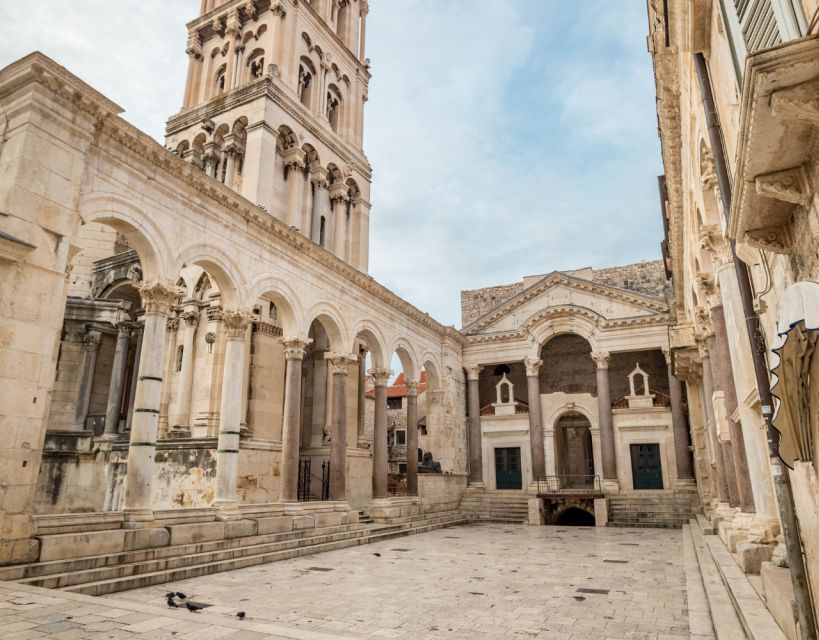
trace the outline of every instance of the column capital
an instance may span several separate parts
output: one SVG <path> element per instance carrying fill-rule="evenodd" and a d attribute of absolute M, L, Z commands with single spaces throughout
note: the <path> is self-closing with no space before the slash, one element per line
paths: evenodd
<path fill-rule="evenodd" d="M 304 151 L 295 146 L 288 148 L 284 153 L 284 165 L 290 171 L 303 171 L 305 167 L 305 159 L 306 155 Z"/>
<path fill-rule="evenodd" d="M 177 332 L 179 325 L 179 317 L 169 317 L 166 322 L 166 330 L 169 332 Z"/>
<path fill-rule="evenodd" d="M 375 386 L 386 386 L 390 378 L 394 372 L 385 368 L 371 368 L 368 373 L 372 376 Z"/>
<path fill-rule="evenodd" d="M 427 399 L 429 403 L 434 404 L 443 404 L 444 400 L 444 391 L 427 391 Z"/>
<path fill-rule="evenodd" d="M 542 366 L 543 362 L 541 359 L 532 357 L 526 357 L 524 360 L 524 364 L 526 369 L 526 373 L 527 377 L 533 377 L 539 375 L 539 368 Z"/>
<path fill-rule="evenodd" d="M 227 339 L 240 341 L 244 340 L 246 330 L 252 318 L 250 314 L 244 310 L 240 309 L 222 310 L 222 320 Z"/>
<path fill-rule="evenodd" d="M 611 354 L 608 352 L 592 352 L 590 355 L 596 364 L 598 369 L 606 369 L 609 367 L 610 357 Z"/>
<path fill-rule="evenodd" d="M 83 347 L 90 352 L 96 351 L 101 343 L 102 339 L 102 332 L 95 330 L 89 330 L 83 335 L 82 339 Z"/>
<path fill-rule="evenodd" d="M 405 380 L 405 386 L 407 390 L 407 397 L 413 396 L 417 396 L 419 384 L 418 380 Z"/>
<path fill-rule="evenodd" d="M 672 356 L 670 348 L 666 347 L 662 347 L 661 350 L 663 354 L 665 361 L 667 365 L 671 365 L 672 361 Z"/>
<path fill-rule="evenodd" d="M 181 288 L 168 285 L 158 281 L 148 283 L 136 283 L 136 287 L 140 294 L 146 313 L 156 313 L 167 315 L 182 293 Z"/>
<path fill-rule="evenodd" d="M 469 365 L 465 365 L 464 367 L 467 373 L 468 380 L 478 380 L 480 372 L 484 369 L 483 365 L 477 364 L 473 364 Z"/>
<path fill-rule="evenodd" d="M 131 321 L 123 321 L 116 325 L 118 337 L 130 337 L 132 334 L 134 326 Z"/>
<path fill-rule="evenodd" d="M 285 348 L 285 358 L 288 360 L 301 360 L 304 356 L 306 347 L 314 341 L 301 333 L 296 335 L 279 339 L 279 341 Z"/>
<path fill-rule="evenodd" d="M 348 194 L 349 188 L 345 183 L 341 182 L 337 182 L 329 186 L 329 193 L 331 202 L 335 203 L 339 201 L 345 201 L 349 198 Z"/>
<path fill-rule="evenodd" d="M 358 358 L 351 354 L 339 352 L 327 352 L 324 359 L 328 361 L 333 375 L 346 375 L 350 366 L 358 363 Z"/>
<path fill-rule="evenodd" d="M 179 315 L 179 318 L 183 319 L 188 327 L 193 327 L 195 328 L 198 324 L 200 318 L 200 314 L 198 311 L 194 311 L 186 311 Z"/>
<path fill-rule="evenodd" d="M 317 189 L 327 189 L 328 183 L 327 184 L 328 170 L 318 165 L 310 167 L 310 180 Z"/>

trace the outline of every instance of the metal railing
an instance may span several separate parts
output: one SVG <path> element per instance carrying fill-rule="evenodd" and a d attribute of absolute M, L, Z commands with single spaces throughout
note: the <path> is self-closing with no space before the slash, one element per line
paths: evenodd
<path fill-rule="evenodd" d="M 565 495 L 599 493 L 603 493 L 601 480 L 598 475 L 556 475 L 552 476 L 544 476 L 537 479 L 538 494 L 550 494 Z"/>
<path fill-rule="evenodd" d="M 314 499 L 311 493 L 311 479 L 314 477 L 321 481 L 320 501 L 324 501 L 329 500 L 330 470 L 330 465 L 329 461 L 322 462 L 321 473 L 321 477 L 311 473 L 311 459 L 307 458 L 299 461 L 298 476 L 298 501 L 310 501 Z"/>

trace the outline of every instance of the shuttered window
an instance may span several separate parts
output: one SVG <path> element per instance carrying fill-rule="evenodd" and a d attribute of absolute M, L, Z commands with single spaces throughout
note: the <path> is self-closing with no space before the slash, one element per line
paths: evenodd
<path fill-rule="evenodd" d="M 749 53 L 774 46 L 782 41 L 773 6 L 770 0 L 734 0 L 734 2 L 746 47 Z"/>

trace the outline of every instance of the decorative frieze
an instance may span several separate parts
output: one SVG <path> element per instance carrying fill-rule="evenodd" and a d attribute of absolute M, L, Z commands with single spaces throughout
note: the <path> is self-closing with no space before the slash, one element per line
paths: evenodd
<path fill-rule="evenodd" d="M 272 323 L 257 320 L 253 322 L 253 331 L 265 335 L 277 338 L 283 337 L 283 329 L 280 327 Z"/>

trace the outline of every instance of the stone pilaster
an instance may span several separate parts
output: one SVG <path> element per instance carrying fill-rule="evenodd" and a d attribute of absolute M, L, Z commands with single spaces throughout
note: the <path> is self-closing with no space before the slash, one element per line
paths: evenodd
<path fill-rule="evenodd" d="M 346 439 L 347 435 L 346 412 L 346 383 L 349 367 L 358 361 L 352 354 L 331 352 L 326 355 L 332 377 L 333 389 L 332 423 L 330 461 L 330 499 L 334 501 L 346 501 L 346 480 L 347 464 Z"/>
<path fill-rule="evenodd" d="M 468 438 L 469 460 L 469 484 L 483 485 L 482 450 L 482 442 L 480 412 L 479 383 L 480 372 L 483 366 L 476 364 L 465 366 L 468 382 Z"/>
<path fill-rule="evenodd" d="M 418 430 L 417 405 L 418 381 L 412 380 L 405 380 L 405 384 L 407 391 L 407 439 L 406 443 L 407 459 L 407 496 L 418 496 Z"/>
<path fill-rule="evenodd" d="M 524 361 L 527 378 L 527 386 L 529 409 L 529 430 L 531 453 L 533 480 L 546 475 L 544 437 L 541 414 L 539 369 L 543 363 L 541 359 L 528 357 Z"/>
<path fill-rule="evenodd" d="M 132 324 L 128 322 L 122 322 L 117 325 L 118 333 L 107 400 L 104 435 L 108 437 L 115 437 L 118 431 L 121 410 L 126 367 L 132 329 Z"/>
<path fill-rule="evenodd" d="M 178 388 L 179 400 L 178 424 L 172 426 L 172 434 L 180 436 L 189 436 L 191 428 L 191 407 L 193 388 L 195 353 L 195 336 L 200 317 L 200 312 L 190 309 L 179 315 L 183 333 L 182 358 Z"/>
<path fill-rule="evenodd" d="M 607 352 L 595 352 L 590 355 L 597 365 L 597 386 L 600 439 L 603 474 L 603 480 L 612 488 L 618 488 L 617 479 L 616 450 L 614 435 L 608 369 L 611 355 Z"/>
<path fill-rule="evenodd" d="M 242 385 L 243 376 L 242 371 L 245 335 L 251 318 L 250 314 L 243 310 L 223 310 L 222 319 L 224 334 L 226 339 L 221 398 L 219 431 L 217 449 L 216 492 L 214 504 L 219 510 L 218 518 L 224 520 L 237 519 L 241 517 L 237 504 L 236 487 L 238 467 L 241 413 Z"/>
<path fill-rule="evenodd" d="M 285 348 L 286 369 L 285 378 L 285 392 L 282 435 L 281 485 L 280 502 L 292 502 L 298 500 L 298 483 L 299 445 L 301 421 L 301 398 L 302 364 L 306 348 L 313 340 L 301 335 L 280 339 Z"/>
<path fill-rule="evenodd" d="M 149 525 L 154 519 L 151 500 L 151 492 L 154 473 L 154 461 L 161 395 L 167 316 L 180 293 L 178 289 L 159 282 L 137 284 L 145 310 L 145 318 L 137 378 L 130 436 L 123 512 L 125 528 L 137 528 Z"/>
<path fill-rule="evenodd" d="M 702 356 L 702 402 L 705 408 L 707 437 L 711 448 L 716 484 L 716 495 L 718 502 L 728 504 L 730 499 L 721 444 L 717 436 L 715 422 L 713 406 L 713 382 L 710 356 L 707 350 L 701 350 Z"/>
<path fill-rule="evenodd" d="M 374 368 L 370 370 L 375 387 L 373 461 L 373 499 L 387 498 L 388 492 L 388 457 L 387 434 L 387 385 L 393 371 L 381 368 Z"/>

